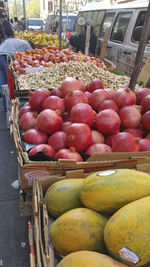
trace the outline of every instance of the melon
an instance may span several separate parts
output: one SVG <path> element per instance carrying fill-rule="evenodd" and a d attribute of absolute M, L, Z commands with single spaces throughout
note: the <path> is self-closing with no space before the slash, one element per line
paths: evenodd
<path fill-rule="evenodd" d="M 150 196 L 149 196 L 132 202 L 126 205 L 117 211 L 108 221 L 105 228 L 104 233 L 104 238 L 106 246 L 110 254 L 116 258 L 129 265 L 130 266 L 142 266 L 150 261 Z"/>
<path fill-rule="evenodd" d="M 87 250 L 99 252 L 105 252 L 105 248 L 103 236 L 104 232 L 104 227 L 107 221 L 105 217 L 98 213 L 92 210 L 85 208 L 76 208 L 78 209 L 73 209 L 65 213 L 56 219 L 53 223 L 50 230 L 50 239 L 55 250 L 60 254 L 64 256 L 72 252 L 83 250 Z"/>
<path fill-rule="evenodd" d="M 54 217 L 55 218 L 56 218 L 63 214 L 63 213 L 75 208 L 82 207 L 83 205 L 80 200 L 79 197 L 79 191 L 84 179 L 77 179 L 73 178 L 75 179 L 65 179 L 58 181 L 50 186 L 47 191 L 45 197 L 48 213 Z"/>
<path fill-rule="evenodd" d="M 115 260 L 110 257 L 103 254 L 91 251 L 80 251 L 69 254 L 61 260 L 61 262 L 55 267 L 123 267 L 128 266 L 124 264 Z"/>
<path fill-rule="evenodd" d="M 131 169 L 115 169 L 113 170 L 109 170 L 96 172 L 88 176 L 84 181 L 82 186 L 80 190 L 80 197 L 81 201 L 86 208 L 92 209 L 99 212 L 113 213 L 120 208 L 126 204 L 146 196 L 150 195 L 150 174 L 142 172 Z"/>

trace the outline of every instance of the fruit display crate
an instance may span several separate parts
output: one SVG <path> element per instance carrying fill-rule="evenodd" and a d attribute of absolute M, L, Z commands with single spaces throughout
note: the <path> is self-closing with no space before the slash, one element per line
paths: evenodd
<path fill-rule="evenodd" d="M 22 190 L 32 190 L 32 182 L 34 178 L 40 176 L 44 176 L 56 174 L 65 174 L 66 171 L 70 170 L 83 169 L 87 172 L 110 169 L 113 168 L 134 168 L 138 164 L 150 163 L 150 151 L 138 152 L 123 152 L 119 153 L 117 152 L 113 153 L 97 154 L 91 156 L 86 160 L 82 162 L 77 162 L 74 160 L 63 159 L 53 160 L 43 160 L 38 159 L 38 161 L 34 161 L 29 158 L 27 151 L 24 150 L 21 135 L 18 120 L 19 122 L 19 111 L 20 103 L 17 97 L 12 103 L 12 109 L 10 121 L 11 122 L 10 129 L 10 133 L 14 142 L 18 156 L 19 185 Z"/>
<path fill-rule="evenodd" d="M 68 171 L 65 176 L 57 175 L 50 176 L 44 177 L 39 177 L 34 180 L 33 185 L 33 199 L 32 203 L 33 207 L 33 223 L 34 231 L 35 253 L 35 259 L 37 266 L 46 267 L 56 267 L 57 263 L 61 261 L 62 257 L 56 253 L 55 252 L 50 242 L 49 235 L 49 230 L 51 226 L 54 221 L 54 218 L 49 216 L 45 201 L 45 194 L 48 188 L 53 184 L 58 181 L 65 179 L 75 178 L 77 179 L 82 178 L 86 178 L 90 173 L 84 173 L 84 170 L 78 170 L 74 171 Z M 138 164 L 134 169 L 138 170 L 143 172 L 150 173 L 150 165 L 148 164 Z M 149 267 L 149 263 L 145 265 L 142 267 Z"/>

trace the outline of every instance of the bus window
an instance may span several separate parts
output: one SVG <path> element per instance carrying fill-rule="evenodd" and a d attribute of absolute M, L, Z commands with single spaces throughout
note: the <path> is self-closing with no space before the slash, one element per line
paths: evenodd
<path fill-rule="evenodd" d="M 133 33 L 131 38 L 132 42 L 137 43 L 140 41 L 140 38 L 143 27 L 146 14 L 146 11 L 141 11 L 138 16 L 135 26 L 133 30 Z M 148 36 L 147 43 L 149 46 L 150 44 L 150 31 Z"/>
<path fill-rule="evenodd" d="M 119 13 L 117 17 L 114 25 L 112 31 L 111 35 L 110 40 L 113 41 L 120 43 L 123 43 L 124 38 L 128 24 L 132 14 L 132 12 L 128 12 L 130 13 Z"/>
<path fill-rule="evenodd" d="M 79 13 L 76 20 L 74 27 L 74 31 L 77 33 L 79 33 L 83 31 L 83 27 L 78 24 L 78 18 L 82 16 L 85 17 L 86 20 L 87 12 L 79 12 Z"/>
<path fill-rule="evenodd" d="M 91 11 L 89 11 L 88 10 L 86 19 L 91 20 L 92 20 L 92 18 L 93 12 Z"/>
<path fill-rule="evenodd" d="M 93 11 L 93 16 L 92 21 L 93 19 L 93 23 L 95 26 L 97 22 L 97 18 L 99 11 Z"/>
<path fill-rule="evenodd" d="M 97 22 L 94 28 L 94 31 L 95 35 L 99 37 L 100 33 L 100 26 L 103 20 L 105 12 L 104 10 L 100 11 L 99 10 L 97 18 Z"/>
<path fill-rule="evenodd" d="M 107 28 L 111 26 L 115 13 L 106 13 L 105 16 L 102 26 L 101 32 L 100 36 L 103 37 L 104 37 L 105 33 Z"/>

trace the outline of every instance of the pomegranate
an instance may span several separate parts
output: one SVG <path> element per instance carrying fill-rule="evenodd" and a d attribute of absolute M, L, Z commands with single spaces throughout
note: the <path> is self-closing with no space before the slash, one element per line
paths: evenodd
<path fill-rule="evenodd" d="M 62 131 L 66 133 L 69 127 L 72 123 L 71 121 L 65 121 L 64 123 L 63 121 L 62 130 Z"/>
<path fill-rule="evenodd" d="M 109 99 L 109 95 L 105 90 L 101 89 L 98 89 L 94 91 L 91 95 L 89 99 L 89 103 L 93 109 L 97 111 L 97 109 L 98 111 L 100 106 L 104 101 L 105 100 Z"/>
<path fill-rule="evenodd" d="M 42 131 L 48 134 L 52 133 L 60 129 L 61 129 L 62 125 L 62 121 L 63 122 L 61 117 L 54 111 L 50 109 L 46 109 L 42 111 L 41 111 L 39 115 L 37 117 L 37 125 L 41 131 Z"/>
<path fill-rule="evenodd" d="M 114 100 L 116 91 L 110 88 L 106 88 L 105 90 L 109 95 L 109 99 Z"/>
<path fill-rule="evenodd" d="M 112 147 L 112 140 L 116 134 L 115 134 L 108 136 L 105 141 L 105 142 L 107 145 Z"/>
<path fill-rule="evenodd" d="M 85 153 L 89 155 L 97 154 L 102 153 L 110 153 L 112 152 L 112 148 L 109 146 L 105 144 L 97 143 L 96 144 L 92 144 L 86 151 Z"/>
<path fill-rule="evenodd" d="M 92 92 L 97 89 L 104 89 L 104 86 L 102 81 L 98 79 L 94 79 L 94 80 L 86 85 L 86 90 L 90 92 Z"/>
<path fill-rule="evenodd" d="M 88 102 L 89 100 L 89 99 L 91 95 L 92 94 L 88 91 L 85 91 L 86 96 L 88 97 Z"/>
<path fill-rule="evenodd" d="M 54 95 L 52 96 L 50 96 L 45 99 L 43 103 L 42 108 L 43 110 L 48 109 L 50 109 L 56 111 L 58 115 L 62 115 L 64 113 L 65 109 L 64 101 L 59 97 Z"/>
<path fill-rule="evenodd" d="M 149 139 L 150 139 L 150 134 L 149 134 L 144 138 Z"/>
<path fill-rule="evenodd" d="M 136 96 L 134 92 L 133 92 L 128 88 L 121 88 L 117 91 L 116 91 L 115 95 L 114 100 L 118 105 L 119 107 L 123 107 L 129 105 L 134 105 L 136 102 Z"/>
<path fill-rule="evenodd" d="M 71 77 L 68 77 L 63 80 L 61 85 L 59 89 L 61 92 L 61 94 L 63 98 L 70 92 L 76 90 L 81 90 L 81 84 L 79 80 L 79 79 Z"/>
<path fill-rule="evenodd" d="M 150 139 L 146 138 L 144 139 L 140 139 L 140 151 L 150 151 Z"/>
<path fill-rule="evenodd" d="M 91 131 L 92 135 L 92 144 L 99 143 L 104 143 L 105 141 L 103 134 L 95 130 L 93 130 Z"/>
<path fill-rule="evenodd" d="M 46 98 L 50 95 L 50 92 L 46 89 L 38 89 L 33 92 L 30 92 L 29 100 L 29 104 L 31 105 L 32 110 L 42 111 L 40 110 L 42 110 L 42 106 L 43 102 L 45 99 Z"/>
<path fill-rule="evenodd" d="M 69 127 L 66 134 L 67 136 L 67 146 L 70 147 L 74 147 L 76 151 L 81 152 L 79 151 L 83 151 L 92 144 L 92 136 L 91 131 L 88 125 L 87 125 L 83 123 L 74 123 L 69 126 Z"/>
<path fill-rule="evenodd" d="M 135 105 L 137 104 L 133 105 L 141 114 L 141 105 Z"/>
<path fill-rule="evenodd" d="M 135 138 L 140 138 L 141 139 L 142 138 L 142 134 L 140 130 L 139 129 L 131 128 L 126 128 L 128 129 L 124 129 L 123 132 L 128 132 L 132 134 Z"/>
<path fill-rule="evenodd" d="M 88 98 L 84 92 L 77 90 L 70 92 L 66 95 L 64 99 L 65 105 L 68 111 L 70 111 L 74 105 L 78 104 L 79 103 L 87 103 L 88 105 Z"/>
<path fill-rule="evenodd" d="M 110 99 L 106 100 L 99 106 L 99 112 L 106 109 L 113 109 L 117 114 L 119 111 L 119 109 L 115 101 L 114 101 Z"/>
<path fill-rule="evenodd" d="M 150 94 L 144 97 L 142 102 L 141 109 L 142 113 L 144 113 L 148 111 L 150 111 Z"/>
<path fill-rule="evenodd" d="M 121 120 L 120 122 L 120 117 L 118 115 L 114 110 L 110 109 L 106 109 L 98 113 L 96 117 L 96 127 L 98 131 L 102 133 L 107 135 L 111 135 L 117 133 L 119 131 Z"/>
<path fill-rule="evenodd" d="M 146 130 L 150 131 L 150 111 L 148 111 L 145 113 L 144 114 L 142 117 L 142 123 Z"/>
<path fill-rule="evenodd" d="M 40 144 L 47 143 L 47 139 L 48 139 L 47 135 L 43 132 L 37 129 L 30 129 L 26 131 L 23 137 L 24 141 L 30 144 Z"/>
<path fill-rule="evenodd" d="M 71 120 L 70 119 L 70 115 L 69 112 L 64 112 L 64 114 L 62 114 L 62 118 L 64 122 L 67 121 Z"/>
<path fill-rule="evenodd" d="M 140 88 L 136 93 L 136 100 L 137 98 L 136 103 L 137 105 L 141 105 L 144 98 L 146 96 L 150 94 L 150 88 Z"/>
<path fill-rule="evenodd" d="M 19 120 L 19 124 L 22 129 L 27 130 L 33 128 L 35 128 L 37 125 L 37 112 L 34 112 L 30 111 L 32 112 L 27 112 L 23 114 Z"/>
<path fill-rule="evenodd" d="M 50 136 L 48 140 L 48 144 L 53 147 L 55 151 L 57 151 L 61 149 L 66 147 L 66 133 L 62 131 L 58 131 L 56 132 Z"/>
<path fill-rule="evenodd" d="M 147 131 L 141 122 L 140 123 L 136 129 L 137 129 L 141 132 L 142 136 L 145 136 L 147 133 Z"/>
<path fill-rule="evenodd" d="M 72 107 L 70 115 L 71 121 L 73 123 L 84 123 L 88 125 L 89 126 L 91 126 L 93 124 L 94 120 L 94 114 L 93 110 L 90 105 L 82 103 L 79 103 Z"/>
<path fill-rule="evenodd" d="M 72 149 L 62 149 L 60 150 L 55 154 L 55 158 L 58 159 L 72 159 L 78 162 L 82 162 L 83 160 L 80 154 Z"/>
<path fill-rule="evenodd" d="M 52 157 L 54 157 L 55 153 L 55 152 L 52 146 L 45 144 L 40 144 L 38 145 L 37 145 L 32 148 L 31 149 L 29 152 L 29 156 L 34 156 L 35 154 L 39 152 L 43 152 L 48 155 Z"/>
<path fill-rule="evenodd" d="M 80 90 L 84 92 L 86 88 L 86 86 L 83 80 L 79 78 L 76 78 L 79 80 L 80 86 Z"/>
<path fill-rule="evenodd" d="M 140 151 L 140 146 L 139 139 L 135 139 L 135 138 L 131 133 L 125 132 L 121 132 L 117 134 L 112 138 L 112 148 L 114 152 L 135 152 Z"/>
<path fill-rule="evenodd" d="M 141 115 L 139 111 L 133 106 L 126 106 L 122 108 L 121 107 L 119 114 L 121 121 L 121 126 L 125 127 L 126 128 L 136 128 L 139 124 L 141 120 Z"/>
<path fill-rule="evenodd" d="M 50 91 L 50 94 L 51 96 L 54 95 L 59 97 L 62 98 L 62 95 L 60 90 L 58 89 L 60 88 L 54 88 L 54 89 Z"/>
<path fill-rule="evenodd" d="M 23 106 L 20 110 L 19 113 L 19 117 L 20 119 L 22 115 L 27 112 L 31 112 L 32 110 L 30 105 L 25 105 L 27 106 Z"/>

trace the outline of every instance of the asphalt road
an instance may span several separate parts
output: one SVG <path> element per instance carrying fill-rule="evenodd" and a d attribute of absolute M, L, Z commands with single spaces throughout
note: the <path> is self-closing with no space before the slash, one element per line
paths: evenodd
<path fill-rule="evenodd" d="M 28 225 L 29 217 L 20 217 L 20 209 L 19 205 L 20 201 L 19 196 L 19 189 L 15 189 L 11 184 L 18 179 L 17 158 L 15 147 L 9 133 L 6 123 L 6 111 L 2 110 L 1 99 L 0 97 L 0 266 L 7 267 L 30 267 L 29 258 L 28 230 Z"/>

